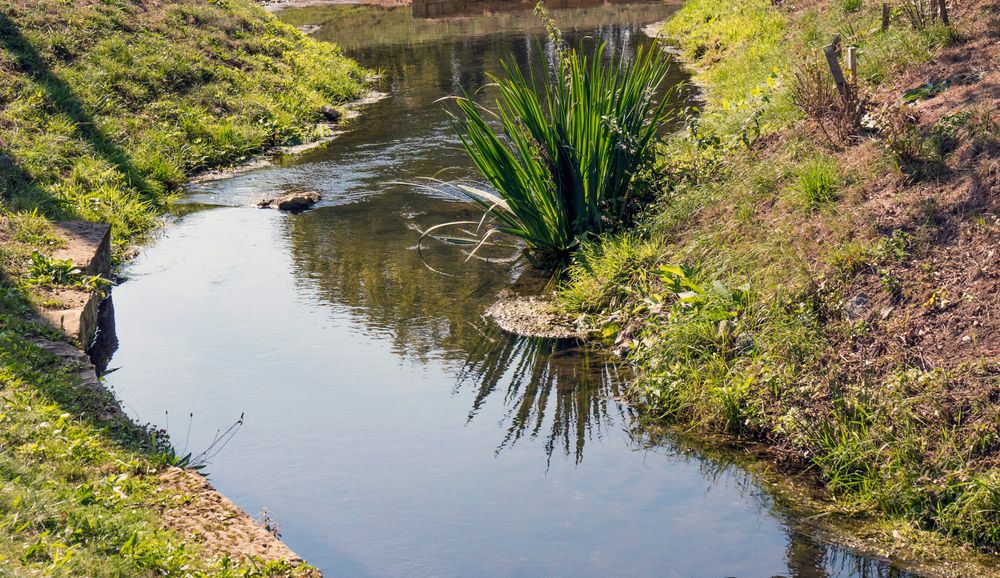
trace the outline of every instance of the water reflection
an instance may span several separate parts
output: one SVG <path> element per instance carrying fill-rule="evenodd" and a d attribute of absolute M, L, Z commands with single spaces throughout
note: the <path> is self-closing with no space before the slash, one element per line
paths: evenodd
<path fill-rule="evenodd" d="M 451 10 L 450 16 L 463 16 L 459 18 L 429 19 L 414 17 L 415 8 L 395 6 L 332 6 L 285 10 L 280 13 L 281 20 L 297 26 L 308 26 L 316 38 L 335 42 L 354 56 L 360 51 L 378 47 L 395 46 L 412 46 L 515 35 L 523 42 L 530 35 L 544 35 L 545 29 L 541 21 L 532 14 L 533 2 L 523 0 L 457 3 L 455 8 L 450 7 L 456 0 L 445 0 L 430 10 Z M 563 31 L 570 34 L 580 32 L 601 36 L 614 29 L 629 29 L 639 33 L 641 27 L 665 19 L 679 6 L 680 2 L 670 2 L 613 0 L 605 2 L 586 0 L 545 1 Z M 390 67 L 393 61 L 364 63 L 374 68 Z"/>
<path fill-rule="evenodd" d="M 287 232 L 292 248 L 292 259 L 300 277 L 321 297 L 331 303 L 347 306 L 350 314 L 373 334 L 382 335 L 391 342 L 396 355 L 422 362 L 438 358 L 461 361 L 467 344 L 476 342 L 489 327 L 478 313 L 518 272 L 518 268 L 474 260 L 464 265 L 456 252 L 444 257 L 439 253 L 449 251 L 442 245 L 431 245 L 427 259 L 457 276 L 438 275 L 426 267 L 415 249 L 420 230 L 439 222 L 472 217 L 477 214 L 466 204 L 436 199 L 399 190 L 374 196 L 353 204 L 327 207 L 287 220 Z"/>
<path fill-rule="evenodd" d="M 763 511 L 791 518 L 785 529 L 788 539 L 784 554 L 788 573 L 776 574 L 773 578 L 917 578 L 918 575 L 901 569 L 889 561 L 862 555 L 852 550 L 817 539 L 818 530 L 809 524 L 808 519 L 800 520 L 790 516 L 781 503 L 777 503 L 771 493 L 764 489 L 769 482 L 752 474 L 741 466 L 738 453 L 725 450 L 704 441 L 673 430 L 656 427 L 631 428 L 631 442 L 642 451 L 655 451 L 697 468 L 707 483 L 709 492 L 715 485 L 736 484 L 742 496 L 756 504 Z"/>
<path fill-rule="evenodd" d="M 605 430 L 629 422 L 629 409 L 615 401 L 621 396 L 624 379 L 618 367 L 604 358 L 602 354 L 590 350 L 573 341 L 529 338 L 507 338 L 497 335 L 468 350 L 468 358 L 459 375 L 459 384 L 474 387 L 475 395 L 469 419 L 473 419 L 489 397 L 502 397 L 505 408 L 506 434 L 496 451 L 512 446 L 524 437 L 544 439 L 543 447 L 550 461 L 557 448 L 580 464 L 586 442 L 594 436 L 600 437 Z"/>
<path fill-rule="evenodd" d="M 328 302 L 348 306 L 354 319 L 392 342 L 396 355 L 424 363 L 439 359 L 452 364 L 458 376 L 456 388 L 476 391 L 468 419 L 474 419 L 490 398 L 505 408 L 499 451 L 527 439 L 539 439 L 549 461 L 558 450 L 580 463 L 586 442 L 622 422 L 628 409 L 618 403 L 622 381 L 614 364 L 576 345 L 546 340 L 525 340 L 503 334 L 479 315 L 508 285 L 533 294 L 540 288 L 525 265 L 464 260 L 462 253 L 444 244 L 428 243 L 425 257 L 446 276 L 429 271 L 414 248 L 421 231 L 439 223 L 480 218 L 480 213 L 465 202 L 422 194 L 415 189 L 389 183 L 434 175 L 445 179 L 474 177 L 465 153 L 461 151 L 438 98 L 483 86 L 502 58 L 511 58 L 526 68 L 554 50 L 529 2 L 450 2 L 448 14 L 466 14 L 463 18 L 428 21 L 414 18 L 409 9 L 366 6 L 315 8 L 282 12 L 283 21 L 317 27 L 314 36 L 340 44 L 365 65 L 383 71 L 388 98 L 364 113 L 359 125 L 329 149 L 315 152 L 278 171 L 255 177 L 239 178 L 211 187 L 213 194 L 234 198 L 273 185 L 320 190 L 327 206 L 287 222 L 293 258 L 300 275 Z M 580 1 L 548 3 L 569 41 L 602 40 L 629 53 L 652 41 L 641 32 L 642 26 L 665 18 L 676 6 L 661 3 Z M 671 86 L 688 79 L 683 70 L 675 66 L 668 81 Z M 446 10 L 443 4 L 414 4 L 413 11 Z M 675 107 L 682 107 L 684 94 L 675 94 Z M 485 103 L 491 97 L 479 92 Z"/>
<path fill-rule="evenodd" d="M 538 3 L 534 0 L 412 0 L 412 18 L 427 19 L 462 16 L 470 17 L 479 16 L 495 17 L 502 14 L 529 11 Z M 542 3 L 549 10 L 557 10 L 599 8 L 605 11 L 615 5 L 626 6 L 638 4 L 630 0 L 546 0 Z"/>
<path fill-rule="evenodd" d="M 621 378 L 615 365 L 608 363 L 604 356 L 571 341 L 517 338 L 504 333 L 479 315 L 505 287 L 534 294 L 544 280 L 519 264 L 473 260 L 463 264 L 460 252 L 447 244 L 430 244 L 424 257 L 451 274 L 443 275 L 429 270 L 413 247 L 421 229 L 440 222 L 477 216 L 466 203 L 450 202 L 401 189 L 347 205 L 327 207 L 286 221 L 293 262 L 299 279 L 326 301 L 347 306 L 350 315 L 371 334 L 381 334 L 392 343 L 396 355 L 423 363 L 443 360 L 456 370 L 456 389 L 470 388 L 476 391 L 468 418 L 472 420 L 490 397 L 505 405 L 505 434 L 497 448 L 509 447 L 523 438 L 542 438 L 547 456 L 559 449 L 581 461 L 585 442 L 621 420 L 626 410 L 613 400 L 620 397 Z"/>

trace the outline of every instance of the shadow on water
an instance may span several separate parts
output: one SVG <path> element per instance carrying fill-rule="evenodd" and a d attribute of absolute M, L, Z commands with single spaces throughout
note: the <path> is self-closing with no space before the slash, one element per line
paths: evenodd
<path fill-rule="evenodd" d="M 99 305 L 96 331 L 92 342 L 86 351 L 91 361 L 94 365 L 98 376 L 104 376 L 108 370 L 110 361 L 120 345 L 116 330 L 115 315 L 113 298 L 110 294 Z"/>

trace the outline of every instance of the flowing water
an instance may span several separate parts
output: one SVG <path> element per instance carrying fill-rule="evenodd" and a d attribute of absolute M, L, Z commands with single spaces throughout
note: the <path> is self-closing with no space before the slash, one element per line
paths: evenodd
<path fill-rule="evenodd" d="M 511 337 L 480 317 L 501 290 L 539 291 L 538 279 L 524 263 L 469 261 L 446 243 L 429 242 L 424 259 L 449 276 L 429 271 L 415 249 L 421 230 L 438 223 L 479 216 L 465 203 L 396 183 L 433 175 L 447 179 L 473 176 L 437 99 L 480 87 L 505 54 L 525 63 L 552 53 L 540 23 L 521 7 L 420 2 L 416 7 L 327 6 L 283 11 L 280 18 L 342 45 L 353 58 L 381 72 L 388 97 L 372 105 L 331 144 L 269 167 L 194 186 L 177 219 L 126 269 L 128 279 L 114 294 L 120 344 L 106 379 L 136 419 L 167 428 L 178 448 L 211 453 L 206 471 L 216 486 L 252 515 L 266 508 L 291 547 L 330 576 L 900 576 L 891 566 L 818 543 L 804 534 L 738 466 L 699 454 L 677 440 L 645 434 L 619 397 L 626 375 L 610 360 L 575 343 Z M 589 35 L 629 49 L 648 42 L 641 27 L 670 16 L 672 5 L 564 2 L 552 12 L 572 42 Z M 325 198 L 318 209 L 294 216 L 249 207 L 266 191 L 318 190 Z M 463 10 L 467 16 L 435 20 L 415 18 L 412 13 L 440 15 Z M 243 415 L 234 436 L 216 439 Z M 685 78 L 677 68 L 670 82 Z"/>

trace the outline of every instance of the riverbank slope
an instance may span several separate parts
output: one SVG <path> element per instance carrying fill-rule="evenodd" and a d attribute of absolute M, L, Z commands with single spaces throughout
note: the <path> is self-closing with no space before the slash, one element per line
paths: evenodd
<path fill-rule="evenodd" d="M 881 3 L 843 0 L 795 2 L 691 0 L 661 31 L 682 49 L 704 91 L 703 107 L 665 147 L 658 169 L 659 200 L 639 230 L 582 248 L 559 297 L 564 312 L 584 319 L 637 367 L 639 375 L 631 391 L 649 419 L 746 442 L 764 442 L 782 469 L 822 483 L 822 501 L 830 516 L 874 522 L 880 550 L 890 557 L 901 551 L 934 558 L 934 546 L 960 544 L 994 553 L 1000 546 L 1000 208 L 1000 5 L 993 1 L 950 3 L 949 25 L 930 13 L 925 3 L 894 2 L 884 30 Z M 837 34 L 840 40 L 839 64 L 847 69 L 849 47 L 857 47 L 857 78 L 839 92 L 822 49 Z"/>
<path fill-rule="evenodd" d="M 98 381 L 88 360 L 73 347 L 82 345 L 40 321 L 37 312 L 68 307 L 58 297 L 63 290 L 104 291 L 108 285 L 53 257 L 66 243 L 53 223 L 70 219 L 111 223 L 112 258 L 119 263 L 156 228 L 160 216 L 190 176 L 208 169 L 239 163 L 271 147 L 297 144 L 325 136 L 332 107 L 363 95 L 366 72 L 329 44 L 314 42 L 246 0 L 91 2 L 0 0 L 0 357 L 0 468 L 4 483 L 0 492 L 0 575 L 152 576 L 157 575 L 229 576 L 310 575 L 314 573 L 270 532 L 211 489 L 201 477 L 175 467 L 194 465 L 190 456 L 179 455 L 159 433 L 132 423 Z"/>

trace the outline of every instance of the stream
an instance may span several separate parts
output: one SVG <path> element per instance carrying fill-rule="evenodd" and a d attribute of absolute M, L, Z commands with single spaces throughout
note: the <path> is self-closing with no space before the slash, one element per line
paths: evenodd
<path fill-rule="evenodd" d="M 461 200 L 398 183 L 432 176 L 447 180 L 475 176 L 438 99 L 481 87 L 507 54 L 523 65 L 545 58 L 553 49 L 527 3 L 417 2 L 412 8 L 341 5 L 292 8 L 277 13 L 281 19 L 342 46 L 349 56 L 382 74 L 381 89 L 389 96 L 365 108 L 336 140 L 303 154 L 224 179 L 193 184 L 170 224 L 124 271 L 127 281 L 113 291 L 119 344 L 105 380 L 135 420 L 167 429 L 177 449 L 199 455 L 213 484 L 252 516 L 266 509 L 290 547 L 329 576 L 512 576 L 807 577 L 906 576 L 891 565 L 818 542 L 805 533 L 748 474 L 729 461 L 700 454 L 682 441 L 645 432 L 620 396 L 629 375 L 614 360 L 574 342 L 519 338 L 501 332 L 480 314 L 503 290 L 537 293 L 541 281 L 525 262 L 469 260 L 454 246 L 428 241 L 422 258 L 415 249 L 422 230 L 439 223 L 479 217 L 479 212 Z M 650 42 L 642 27 L 669 17 L 676 4 L 562 1 L 551 5 L 552 14 L 571 42 L 597 38 L 629 51 Z M 324 196 L 317 209 L 293 216 L 252 207 L 264 192 L 313 189 Z M 686 73 L 675 65 L 670 82 L 683 82 Z"/>

